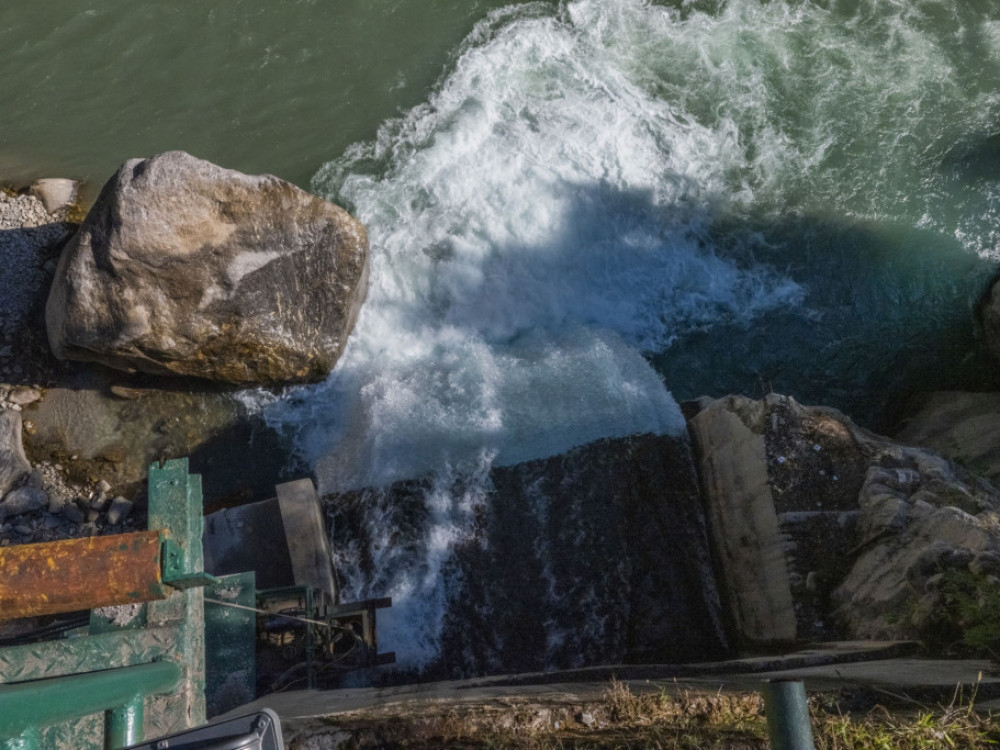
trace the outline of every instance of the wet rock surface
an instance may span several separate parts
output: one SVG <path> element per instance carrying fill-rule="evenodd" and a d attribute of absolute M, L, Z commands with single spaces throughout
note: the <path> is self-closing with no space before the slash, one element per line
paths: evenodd
<path fill-rule="evenodd" d="M 102 190 L 101 195 L 61 257 L 45 310 L 49 341 L 58 358 L 97 362 L 121 370 L 196 377 L 242 385 L 313 381 L 324 377 L 338 361 L 367 289 L 368 245 L 366 229 L 344 210 L 273 176 L 246 176 L 177 151 L 125 163 Z"/>
<path fill-rule="evenodd" d="M 373 589 L 387 585 L 401 565 L 412 566 L 418 578 L 435 538 L 428 531 L 441 522 L 438 506 L 444 495 L 470 504 L 475 519 L 440 575 L 451 582 L 444 595 L 448 603 L 440 633 L 440 658 L 422 672 L 423 678 L 492 673 L 502 669 L 528 670 L 635 661 L 663 662 L 715 658 L 728 650 L 688 440 L 659 436 L 640 436 L 596 442 L 553 458 L 493 469 L 488 476 L 442 488 L 423 482 L 402 482 L 386 490 L 369 490 L 326 497 L 335 553 L 341 557 L 340 573 L 368 577 Z M 376 558 L 372 553 L 387 542 L 368 537 L 375 531 L 390 538 L 387 556 Z M 369 523 L 374 516 L 383 522 L 379 527 Z M 481 504 L 473 497 L 485 491 Z"/>

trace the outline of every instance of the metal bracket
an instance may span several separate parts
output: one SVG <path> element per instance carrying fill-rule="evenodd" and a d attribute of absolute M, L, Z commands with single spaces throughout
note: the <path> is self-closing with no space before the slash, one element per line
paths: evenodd
<path fill-rule="evenodd" d="M 181 547 L 171 539 L 164 539 L 161 546 L 161 560 L 162 582 L 174 588 L 183 590 L 196 587 L 202 587 L 219 583 L 219 579 L 202 571 L 194 572 L 187 571 L 186 557 Z"/>

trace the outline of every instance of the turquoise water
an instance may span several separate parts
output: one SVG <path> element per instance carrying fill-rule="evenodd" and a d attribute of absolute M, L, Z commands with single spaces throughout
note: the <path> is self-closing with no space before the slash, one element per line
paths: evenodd
<path fill-rule="evenodd" d="M 281 394 L 243 394 L 291 439 L 325 492 L 378 484 L 428 473 L 438 478 L 429 498 L 426 557 L 384 591 L 353 575 L 349 555 L 340 560 L 349 592 L 395 597 L 387 638 L 406 665 L 432 659 L 447 595 L 444 571 L 452 549 L 471 536 L 482 493 L 453 498 L 447 490 L 455 476 L 483 480 L 489 466 L 551 455 L 596 438 L 683 429 L 676 399 L 738 391 L 756 396 L 773 390 L 844 409 L 865 425 L 888 428 L 908 395 L 923 389 L 996 387 L 995 369 L 985 359 L 974 312 L 1000 254 L 1000 7 L 984 0 L 745 0 L 395 3 L 235 2 L 199 6 L 145 2 L 60 2 L 6 7 L 0 39 L 0 90 L 14 106 L 0 110 L 0 175 L 16 180 L 44 172 L 101 181 L 125 158 L 177 147 L 243 171 L 276 173 L 349 207 L 368 225 L 373 244 L 370 296 L 344 356 L 327 382 Z"/>

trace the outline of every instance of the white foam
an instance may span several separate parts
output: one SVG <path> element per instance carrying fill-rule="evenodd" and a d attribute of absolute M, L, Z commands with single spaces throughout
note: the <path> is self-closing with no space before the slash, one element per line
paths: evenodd
<path fill-rule="evenodd" d="M 279 417 L 297 428 L 305 456 L 317 467 L 323 490 L 379 484 L 432 471 L 444 461 L 465 461 L 487 447 L 502 464 L 550 455 L 597 438 L 641 432 L 679 432 L 684 425 L 677 406 L 639 352 L 665 349 L 678 334 L 724 319 L 750 319 L 760 310 L 797 301 L 801 293 L 794 284 L 765 268 L 741 268 L 714 255 L 703 234 L 713 210 L 726 198 L 727 170 L 744 159 L 731 121 L 706 127 L 635 81 L 621 50 L 593 31 L 596 4 L 576 3 L 557 19 L 538 6 L 504 10 L 482 23 L 429 103 L 384 126 L 375 143 L 359 145 L 319 172 L 316 189 L 352 203 L 372 237 L 372 286 L 358 327 L 332 378 L 305 397 L 286 401 Z M 607 14 L 642 15 L 652 11 L 639 2 L 609 3 Z M 385 166 L 379 175 L 360 171 L 373 160 Z"/>

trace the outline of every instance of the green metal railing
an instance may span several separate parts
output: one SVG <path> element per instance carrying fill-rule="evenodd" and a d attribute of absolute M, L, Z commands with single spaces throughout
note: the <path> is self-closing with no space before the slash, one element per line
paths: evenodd
<path fill-rule="evenodd" d="M 205 669 L 203 585 L 213 578 L 204 576 L 202 546 L 202 500 L 200 476 L 188 474 L 187 459 L 177 459 L 149 467 L 149 528 L 164 530 L 172 543 L 164 554 L 164 580 L 173 592 L 164 600 L 147 602 L 132 622 L 121 625 L 92 612 L 88 635 L 0 649 L 0 750 L 36 750 L 59 747 L 115 750 L 142 741 L 146 734 L 158 738 L 205 722 L 204 674 Z"/>
<path fill-rule="evenodd" d="M 11 738 L 0 742 L 0 750 L 34 750 L 40 747 L 39 727 L 63 722 L 101 712 L 105 714 L 105 747 L 111 750 L 128 746 L 142 740 L 144 700 L 146 696 L 172 692 L 183 677 L 181 668 L 173 662 L 161 661 L 137 666 L 0 686 L 0 736 Z"/>

